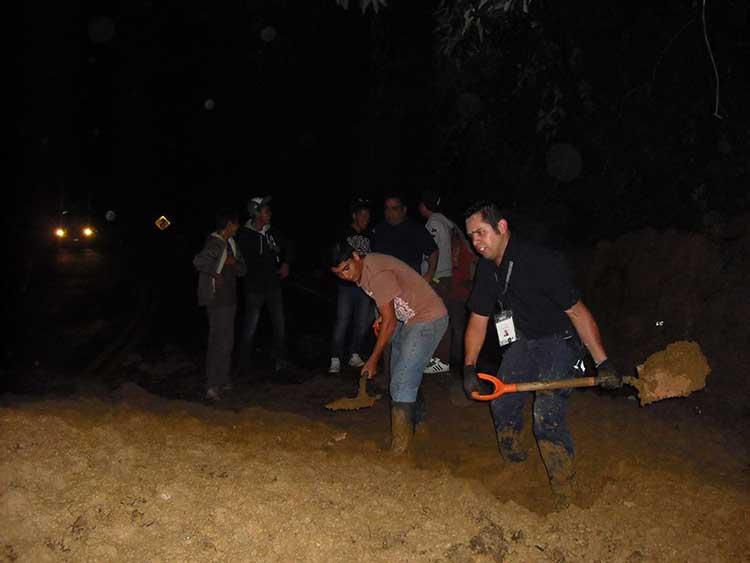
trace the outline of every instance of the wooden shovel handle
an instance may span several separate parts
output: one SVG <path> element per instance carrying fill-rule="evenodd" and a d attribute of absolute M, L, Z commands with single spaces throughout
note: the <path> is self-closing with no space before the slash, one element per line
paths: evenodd
<path fill-rule="evenodd" d="M 484 395 L 476 392 L 472 392 L 472 398 L 479 401 L 488 401 L 493 400 L 507 393 L 534 391 L 540 391 L 567 388 L 588 387 L 597 385 L 595 377 L 585 377 L 543 382 L 531 382 L 511 384 L 505 384 L 498 378 L 489 374 L 483 373 L 477 373 L 478 377 L 493 384 L 494 388 L 493 392 Z"/>
<path fill-rule="evenodd" d="M 538 382 L 520 383 L 516 384 L 516 392 L 547 390 L 568 388 L 587 387 L 595 386 L 596 382 L 594 377 L 582 377 L 546 382 Z"/>
<path fill-rule="evenodd" d="M 367 384 L 369 373 L 365 372 L 360 375 L 358 390 L 358 397 L 367 395 Z"/>

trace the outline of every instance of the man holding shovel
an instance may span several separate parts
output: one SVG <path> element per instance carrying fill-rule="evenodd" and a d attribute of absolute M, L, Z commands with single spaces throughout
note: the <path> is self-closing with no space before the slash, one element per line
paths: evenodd
<path fill-rule="evenodd" d="M 377 340 L 371 355 L 360 371 L 372 379 L 376 374 L 378 362 L 388 343 L 392 344 L 390 389 L 391 401 L 392 453 L 401 455 L 408 450 L 413 437 L 415 424 L 419 422 L 417 408 L 417 397 L 424 369 L 431 358 L 448 325 L 447 311 L 442 301 L 424 278 L 407 264 L 394 257 L 377 253 L 360 256 L 347 243 L 337 243 L 331 250 L 331 271 L 341 279 L 355 283 L 376 302 L 380 315 Z"/>
<path fill-rule="evenodd" d="M 483 392 L 485 383 L 477 378 L 476 362 L 485 339 L 487 324 L 491 316 L 497 328 L 500 346 L 506 346 L 497 376 L 505 383 L 532 381 L 546 382 L 566 379 L 584 355 L 583 343 L 597 365 L 597 384 L 610 388 L 622 386 L 622 378 L 608 360 L 595 319 L 580 299 L 580 292 L 573 284 L 571 272 L 560 254 L 531 243 L 511 234 L 507 219 L 494 203 L 483 201 L 472 205 L 465 214 L 467 232 L 474 247 L 481 256 L 468 306 L 471 313 L 465 334 L 464 389 L 468 396 L 477 391 Z M 536 392 L 533 407 L 533 430 L 553 491 L 564 500 L 572 495 L 574 448 L 566 422 L 566 407 L 570 389 Z M 517 443 L 523 423 L 522 412 L 526 393 L 510 393 L 490 402 L 500 452 L 505 460 L 514 463 L 525 461 L 527 454 Z"/>

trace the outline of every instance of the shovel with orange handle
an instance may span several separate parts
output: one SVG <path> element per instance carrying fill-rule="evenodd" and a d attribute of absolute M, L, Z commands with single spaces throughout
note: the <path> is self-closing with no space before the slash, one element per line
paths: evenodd
<path fill-rule="evenodd" d="M 487 394 L 481 394 L 476 391 L 471 392 L 472 398 L 478 401 L 488 401 L 493 400 L 505 394 L 518 392 L 535 391 L 541 391 L 566 388 L 587 387 L 596 386 L 598 383 L 595 377 L 586 377 L 566 379 L 546 382 L 534 382 L 505 384 L 498 378 L 489 374 L 483 373 L 477 373 L 477 378 L 490 382 L 494 388 L 492 392 Z"/>

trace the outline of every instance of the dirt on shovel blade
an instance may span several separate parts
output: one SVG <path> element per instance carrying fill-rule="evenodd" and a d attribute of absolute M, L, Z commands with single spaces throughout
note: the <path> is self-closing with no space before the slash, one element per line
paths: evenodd
<path fill-rule="evenodd" d="M 644 405 L 667 398 L 688 396 L 692 392 L 705 388 L 706 380 L 711 371 L 706 358 L 697 342 L 679 341 L 667 346 L 665 350 L 657 352 L 648 357 L 644 364 L 637 366 L 638 378 L 626 378 L 626 382 L 638 389 L 640 405 Z"/>
<path fill-rule="evenodd" d="M 327 409 L 332 410 L 357 410 L 357 409 L 370 407 L 382 396 L 378 395 L 371 396 L 367 392 L 367 378 L 361 377 L 359 383 L 359 387 L 357 396 L 353 398 L 341 398 L 325 405 Z"/>

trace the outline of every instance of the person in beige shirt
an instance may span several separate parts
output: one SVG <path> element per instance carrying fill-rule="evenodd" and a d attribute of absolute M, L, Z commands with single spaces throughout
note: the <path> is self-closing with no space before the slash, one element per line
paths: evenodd
<path fill-rule="evenodd" d="M 448 325 L 448 314 L 443 302 L 422 276 L 404 262 L 392 256 L 376 253 L 360 256 L 346 242 L 335 244 L 331 251 L 331 271 L 341 279 L 355 283 L 375 301 L 380 314 L 377 321 L 378 335 L 373 352 L 361 369 L 361 373 L 372 379 L 376 375 L 378 362 L 389 341 L 392 347 L 390 368 L 391 374 L 390 384 L 392 431 L 391 451 L 396 454 L 403 454 L 408 450 L 412 440 L 415 425 L 421 422 L 422 413 L 418 412 L 417 399 L 424 369 L 431 358 Z"/>

